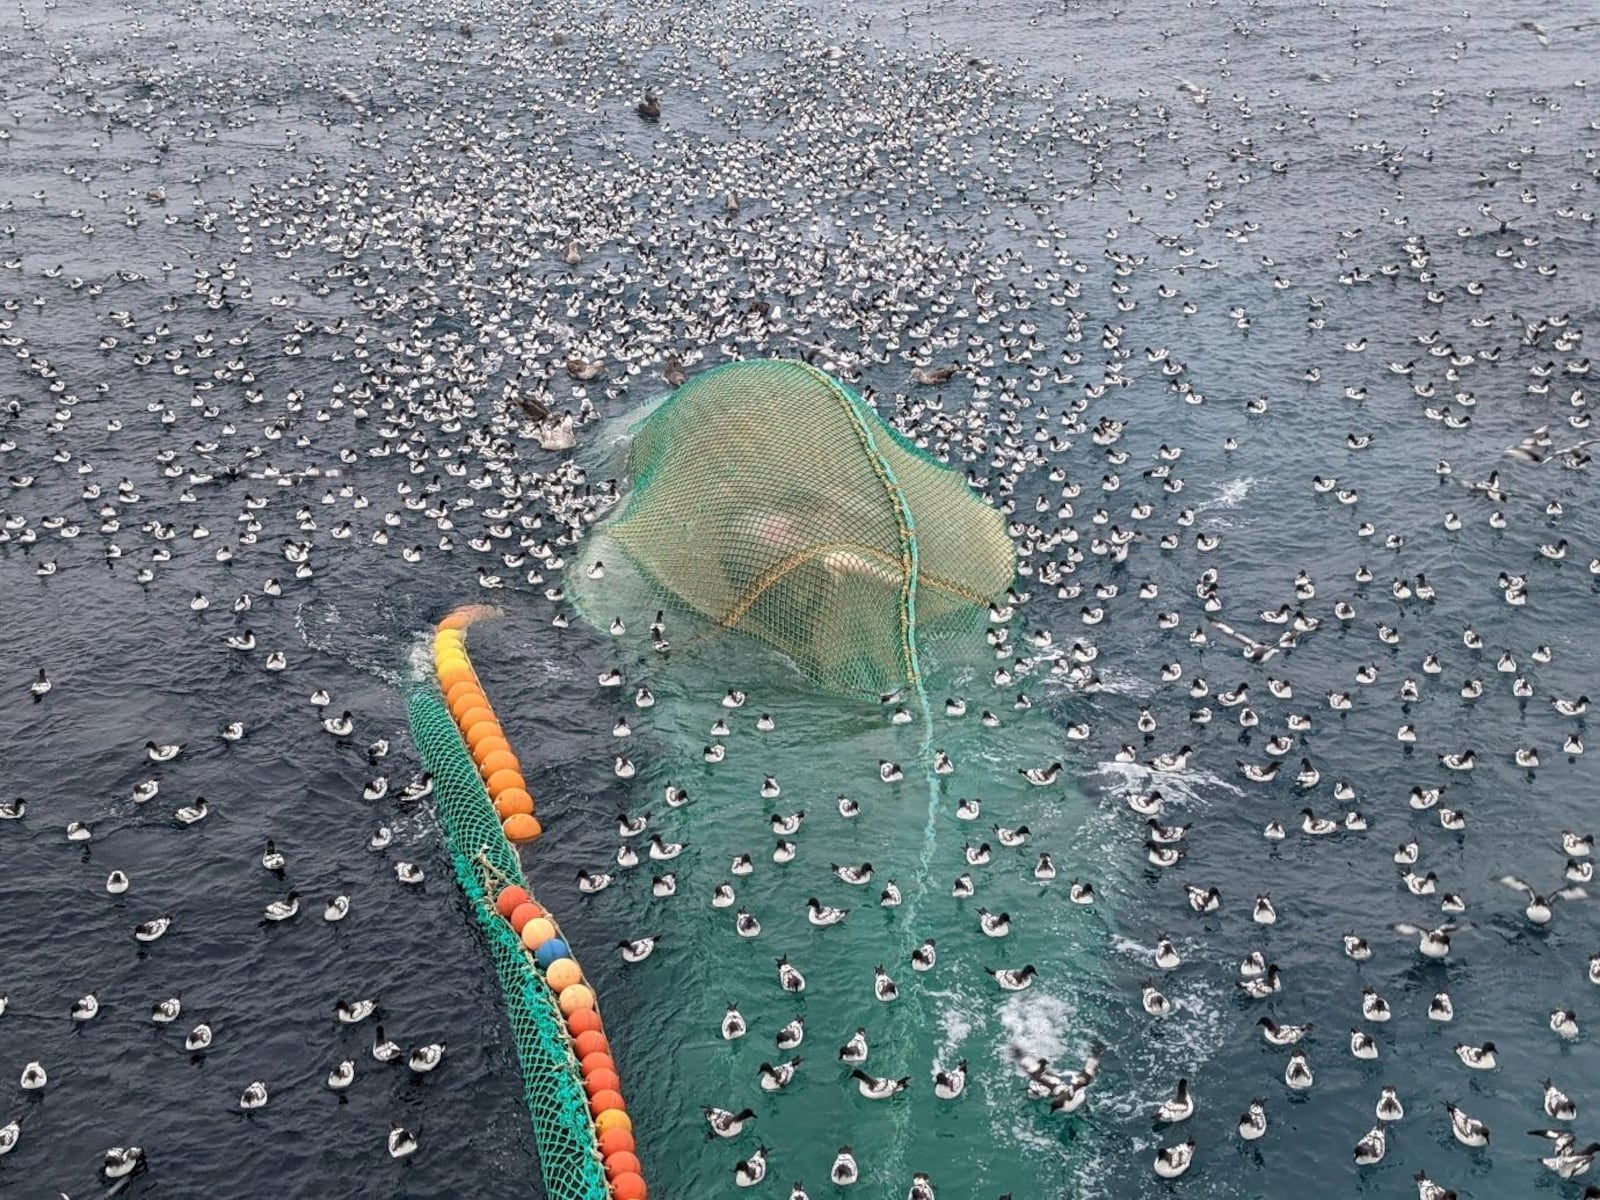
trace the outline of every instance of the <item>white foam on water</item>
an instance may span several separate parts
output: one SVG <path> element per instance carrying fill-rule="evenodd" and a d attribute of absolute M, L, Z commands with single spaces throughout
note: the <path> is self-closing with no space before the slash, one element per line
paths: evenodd
<path fill-rule="evenodd" d="M 1108 784 L 1109 791 L 1134 790 L 1138 791 L 1159 790 L 1169 805 L 1203 809 L 1211 807 L 1213 794 L 1219 792 L 1242 797 L 1243 789 L 1231 781 L 1205 771 L 1157 772 L 1140 763 L 1125 763 L 1102 761 L 1089 773 L 1121 780 L 1121 789 Z"/>
<path fill-rule="evenodd" d="M 1010 1068 L 1015 1069 L 1010 1048 L 1015 1047 L 1031 1058 L 1061 1059 L 1069 1050 L 1062 1034 L 1071 1028 L 1076 1010 L 1067 1000 L 1037 988 L 1012 994 L 999 1006 L 998 1015 L 1008 1038 L 997 1047 L 997 1052 Z"/>
<path fill-rule="evenodd" d="M 1197 512 L 1217 508 L 1233 508 L 1242 503 L 1257 480 L 1252 476 L 1222 482 L 1217 488 L 1217 494 L 1212 498 L 1198 502 L 1193 506 Z"/>
<path fill-rule="evenodd" d="M 420 635 L 410 645 L 406 658 L 405 681 L 411 683 L 419 683 L 430 677 L 433 670 L 433 658 L 430 640 Z"/>
<path fill-rule="evenodd" d="M 936 1052 L 938 1062 L 947 1066 L 959 1060 L 960 1050 L 972 1032 L 977 1013 L 970 1011 L 973 1002 L 971 997 L 964 997 L 954 991 L 928 992 L 929 998 L 938 1001 L 947 1000 L 951 1002 L 939 1010 L 938 1019 L 941 1036 Z M 962 1011 L 963 1000 L 968 1005 L 969 1011 Z"/>

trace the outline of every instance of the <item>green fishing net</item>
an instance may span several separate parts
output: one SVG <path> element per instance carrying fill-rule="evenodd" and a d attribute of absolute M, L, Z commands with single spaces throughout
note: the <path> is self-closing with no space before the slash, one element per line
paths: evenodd
<path fill-rule="evenodd" d="M 458 880 L 478 918 L 496 966 L 521 1067 L 547 1195 L 553 1200 L 607 1200 L 610 1195 L 595 1144 L 595 1132 L 579 1067 L 567 1037 L 564 1020 L 531 955 L 495 909 L 494 898 L 502 886 L 526 885 L 515 850 L 506 842 L 483 783 L 453 719 L 440 698 L 430 689 L 416 688 L 407 697 L 412 734 L 433 781 L 435 807 L 449 845 Z"/>

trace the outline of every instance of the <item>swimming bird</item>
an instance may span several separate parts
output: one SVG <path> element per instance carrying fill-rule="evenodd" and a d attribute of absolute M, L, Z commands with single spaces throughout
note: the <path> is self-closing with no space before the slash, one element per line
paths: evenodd
<path fill-rule="evenodd" d="M 778 976 L 780 987 L 784 990 L 790 992 L 803 992 L 806 986 L 804 977 L 799 970 L 789 963 L 786 957 L 782 957 L 777 960 Z"/>
<path fill-rule="evenodd" d="M 758 1068 L 761 1089 L 768 1091 L 777 1091 L 789 1086 L 804 1059 L 797 1057 L 776 1066 L 763 1061 Z"/>
<path fill-rule="evenodd" d="M 634 940 L 624 940 L 618 943 L 624 962 L 632 964 L 642 962 L 652 954 L 661 935 L 652 935 Z"/>
<path fill-rule="evenodd" d="M 420 1046 L 411 1051 L 408 1060 L 408 1066 L 411 1071 L 418 1074 L 429 1073 L 436 1069 L 441 1063 L 446 1051 L 446 1042 L 437 1042 Z"/>
<path fill-rule="evenodd" d="M 1591 1142 L 1582 1147 L 1577 1147 L 1575 1137 L 1569 1131 L 1541 1130 L 1533 1131 L 1534 1135 L 1548 1137 L 1554 1142 L 1552 1155 L 1541 1157 L 1540 1163 L 1564 1180 L 1569 1180 L 1580 1177 L 1591 1168 L 1595 1154 L 1600 1152 L 1600 1142 Z"/>
<path fill-rule="evenodd" d="M 169 929 L 173 919 L 171 915 L 167 914 L 144 921 L 134 928 L 134 938 L 141 943 L 149 943 L 159 940 Z"/>
<path fill-rule="evenodd" d="M 1530 885 L 1514 876 L 1507 874 L 1494 877 L 1494 881 L 1524 894 L 1528 898 L 1524 912 L 1528 920 L 1536 925 L 1548 924 L 1553 916 L 1552 904 L 1556 900 L 1570 901 L 1589 898 L 1585 888 L 1572 885 L 1556 890 L 1547 898 L 1538 894 Z"/>
<path fill-rule="evenodd" d="M 339 1023 L 346 1024 L 358 1023 L 375 1013 L 377 1001 L 369 998 L 348 1002 L 341 999 L 335 1003 L 335 1016 Z"/>
<path fill-rule="evenodd" d="M 874 968 L 874 980 L 873 987 L 875 998 L 881 1002 L 891 1002 L 898 998 L 899 991 L 898 986 L 887 973 L 881 965 Z"/>
<path fill-rule="evenodd" d="M 263 911 L 263 918 L 265 922 L 274 923 L 285 921 L 297 915 L 299 908 L 299 891 L 291 890 L 284 899 L 270 902 Z"/>
<path fill-rule="evenodd" d="M 1191 1137 L 1184 1142 L 1159 1149 L 1154 1162 L 1154 1171 L 1158 1177 L 1169 1180 L 1181 1177 L 1191 1166 L 1196 1143 Z"/>
<path fill-rule="evenodd" d="M 1375 1107 L 1376 1118 L 1381 1122 L 1396 1122 L 1404 1118 L 1404 1108 L 1398 1097 L 1396 1088 L 1386 1085 L 1381 1090 L 1379 1099 Z"/>
<path fill-rule="evenodd" d="M 268 1101 L 268 1091 L 267 1086 L 263 1081 L 257 1080 L 250 1083 L 240 1096 L 239 1107 L 245 1111 L 251 1111 L 265 1106 Z"/>
<path fill-rule="evenodd" d="M 990 975 L 1003 990 L 1012 991 L 1020 991 L 1029 988 L 1038 972 L 1031 963 L 1019 969 L 997 969 L 985 967 L 985 972 Z"/>
<path fill-rule="evenodd" d="M 1426 929 L 1404 922 L 1392 924 L 1394 931 L 1408 937 L 1417 937 L 1419 941 L 1418 951 L 1425 957 L 1440 960 L 1447 958 L 1450 948 L 1450 938 L 1460 927 L 1454 924 L 1448 923 L 1432 929 Z"/>
<path fill-rule="evenodd" d="M 1447 1102 L 1445 1106 L 1450 1120 L 1452 1133 L 1458 1142 L 1469 1147 L 1478 1148 L 1488 1145 L 1490 1140 L 1489 1128 L 1481 1121 L 1468 1115 L 1452 1103 Z"/>
<path fill-rule="evenodd" d="M 396 1123 L 390 1122 L 386 1143 L 389 1155 L 393 1158 L 400 1159 L 407 1157 L 415 1152 L 419 1145 L 417 1136 Z"/>
<path fill-rule="evenodd" d="M 1314 1077 L 1305 1054 L 1297 1049 L 1291 1056 L 1285 1070 L 1284 1077 L 1287 1086 L 1295 1090 L 1307 1090 L 1313 1085 Z"/>
<path fill-rule="evenodd" d="M 399 1061 L 404 1052 L 398 1044 L 386 1036 L 382 1024 L 375 1026 L 374 1039 L 371 1050 L 372 1055 L 375 1060 L 384 1063 L 391 1063 Z"/>
<path fill-rule="evenodd" d="M 1373 1166 L 1382 1160 L 1386 1152 L 1386 1132 L 1381 1122 L 1372 1127 L 1356 1144 L 1354 1150 L 1354 1159 L 1358 1166 Z"/>
<path fill-rule="evenodd" d="M 755 1186 L 765 1179 L 767 1171 L 767 1158 L 768 1152 L 766 1146 L 758 1146 L 757 1150 L 747 1159 L 736 1163 L 734 1169 L 735 1182 L 737 1186 L 744 1187 Z"/>
<path fill-rule="evenodd" d="M 145 1152 L 139 1146 L 114 1146 L 101 1153 L 100 1170 L 109 1179 L 121 1179 L 130 1176 L 145 1163 Z"/>
<path fill-rule="evenodd" d="M 738 1135 L 756 1115 L 754 1111 L 748 1108 L 735 1112 L 714 1107 L 702 1108 L 702 1113 L 714 1135 L 723 1138 L 730 1138 Z"/>
<path fill-rule="evenodd" d="M 887 1099 L 906 1089 L 911 1081 L 909 1076 L 898 1079 L 872 1076 L 857 1068 L 851 1071 L 851 1078 L 857 1081 L 860 1094 L 865 1098 L 875 1100 Z"/>
<path fill-rule="evenodd" d="M 1543 1108 L 1546 1116 L 1552 1120 L 1565 1121 L 1569 1122 L 1575 1120 L 1577 1115 L 1577 1104 L 1548 1078 L 1543 1083 Z"/>
<path fill-rule="evenodd" d="M 958 1098 L 964 1091 L 966 1084 L 968 1064 L 966 1059 L 961 1059 L 954 1068 L 947 1071 L 936 1067 L 933 1072 L 934 1093 L 937 1099 L 948 1100 Z"/>
<path fill-rule="evenodd" d="M 840 1147 L 830 1168 L 830 1181 L 836 1186 L 851 1186 L 859 1180 L 859 1168 L 850 1146 L 845 1145 Z"/>
<path fill-rule="evenodd" d="M 816 897 L 810 897 L 807 902 L 808 921 L 813 925 L 820 926 L 829 926 L 837 924 L 846 918 L 850 910 L 822 905 Z"/>
<path fill-rule="evenodd" d="M 1159 1123 L 1178 1123 L 1188 1119 L 1195 1112 L 1195 1102 L 1186 1077 L 1180 1077 L 1177 1083 L 1174 1097 L 1161 1103 L 1156 1109 L 1155 1120 Z"/>
<path fill-rule="evenodd" d="M 836 877 L 847 884 L 858 885 L 864 885 L 871 881 L 873 869 L 871 863 L 863 863 L 860 867 L 844 866 L 830 863 L 830 869 Z"/>
<path fill-rule="evenodd" d="M 1042 768 L 1019 769 L 1019 773 L 1023 775 L 1031 785 L 1042 787 L 1053 785 L 1061 772 L 1063 765 L 1059 762 L 1053 762 L 1048 767 Z"/>
<path fill-rule="evenodd" d="M 1429 1178 L 1425 1172 L 1419 1171 L 1413 1176 L 1418 1192 L 1418 1200 L 1457 1200 L 1457 1193 L 1438 1184 Z"/>

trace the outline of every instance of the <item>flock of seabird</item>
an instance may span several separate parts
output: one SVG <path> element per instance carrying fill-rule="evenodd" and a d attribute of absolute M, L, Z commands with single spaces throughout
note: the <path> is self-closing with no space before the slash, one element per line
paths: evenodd
<path fill-rule="evenodd" d="M 1587 38 L 1583 27 L 1488 29 L 1463 14 L 1423 64 L 1382 53 L 1386 3 L 1353 19 L 1319 4 L 1314 20 L 1356 66 L 1405 90 L 1418 129 L 1406 144 L 1365 132 L 1366 114 L 1316 110 L 1276 90 L 1228 95 L 1226 58 L 1205 83 L 1147 80 L 1098 94 L 1055 74 L 873 34 L 867 20 L 837 42 L 762 6 L 567 8 L 532 19 L 517 6 L 378 3 L 314 36 L 296 7 L 252 2 L 228 6 L 240 49 L 204 80 L 180 72 L 176 47 L 200 8 L 130 20 L 125 54 L 99 62 L 53 31 L 53 4 L 5 36 L 50 65 L 49 102 L 12 113 L 0 154 L 59 160 L 49 184 L 0 196 L 0 344 L 14 360 L 0 392 L 0 567 L 11 595 L 36 576 L 41 603 L 95 571 L 102 590 L 232 619 L 215 648 L 309 694 L 325 736 L 354 747 L 363 720 L 296 673 L 300 647 L 273 613 L 346 553 L 399 589 L 424 561 L 565 627 L 563 570 L 619 492 L 565 455 L 594 419 L 730 358 L 801 355 L 858 386 L 893 424 L 1002 510 L 1018 549 L 1019 579 L 991 612 L 989 686 L 934 701 L 947 719 L 1068 699 L 1059 761 L 1013 763 L 1028 785 L 1054 789 L 1110 760 L 1166 922 L 1253 929 L 1236 974 L 1237 1016 L 1283 1052 L 1285 1097 L 1310 1091 L 1317 1062 L 1343 1052 L 1293 1018 L 1298 981 L 1271 929 L 1302 896 L 1239 893 L 1185 868 L 1209 832 L 1166 780 L 1230 777 L 1259 821 L 1263 856 L 1297 837 L 1370 861 L 1373 886 L 1394 888 L 1393 920 L 1342 939 L 1351 966 L 1416 953 L 1429 980 L 1428 1021 L 1495 1025 L 1451 999 L 1449 963 L 1509 903 L 1535 940 L 1589 895 L 1593 835 L 1548 821 L 1546 874 L 1461 877 L 1446 849 L 1497 831 L 1471 773 L 1497 758 L 1532 776 L 1559 758 L 1581 767 L 1588 698 L 1540 685 L 1540 670 L 1585 648 L 1530 637 L 1518 613 L 1600 576 L 1600 545 L 1566 495 L 1589 486 L 1591 368 L 1566 275 L 1594 269 L 1597 123 L 1585 80 L 1544 80 L 1530 97 L 1473 96 L 1425 81 L 1490 38 Z M 1348 414 L 1337 438 L 1289 447 L 1282 475 L 1313 496 L 1324 549 L 1276 564 L 1230 562 L 1232 533 L 1184 482 L 1185 459 L 1221 462 L 1297 423 L 1297 406 Z M 905 963 L 885 962 L 842 1019 L 839 1083 L 892 1106 L 927 1088 L 939 1102 L 970 1103 L 966 1058 L 917 1077 L 871 1074 L 863 1012 L 939 977 L 935 937 L 907 927 Z M 1424 1114 L 1383 1083 L 1370 1128 L 1349 1131 L 1357 1166 L 1380 1163 L 1400 1128 L 1435 1121 L 1470 1155 L 1491 1144 L 1469 1082 L 1502 1062 L 1494 1041 L 1477 1036 L 1422 1069 L 1461 1072 L 1458 1102 Z M 1317 257 L 1271 257 L 1273 196 L 1306 196 L 1310 145 L 1348 147 L 1367 180 L 1345 227 L 1312 229 Z M 1225 1149 L 1182 1132 L 1202 1101 L 1235 1105 L 1243 1143 L 1274 1137 L 1275 1079 L 1239 1096 L 1201 1096 L 1187 1075 L 1147 1103 L 1164 1136 L 1148 1159 L 1167 1181 Z M 1119 1052 L 1106 1029 L 1069 1065 L 1012 1046 L 999 1068 L 1054 1121 L 1095 1120 L 1094 1085 Z M 1527 1104 L 1544 1140 L 1533 1155 L 1563 1181 L 1583 1177 L 1600 1145 L 1576 1131 L 1582 1080 L 1547 1083 Z M 689 842 L 624 814 L 617 862 L 580 875 L 590 896 L 648 857 L 654 898 L 694 904 L 669 865 Z M 1126 992 L 1130 1012 L 1182 1021 L 1183 953 L 1163 934 Z M 12 658 L 18 704 L 60 705 L 82 681 L 47 647 Z M 316 37 L 324 62 L 306 62 L 296 118 L 279 115 L 243 50 L 276 60 Z M 978 930 L 1003 948 L 1014 916 L 983 906 L 987 841 L 949 861 Z M 804 909 L 815 927 L 845 921 L 844 891 L 880 882 L 868 861 L 834 865 Z M 1348 1053 L 1383 1062 L 1391 1002 L 1357 983 Z M 1397 742 L 1387 793 L 1362 795 L 1347 776 L 1391 750 L 1338 730 L 1380 712 Z M 1113 683 L 1093 631 L 1105 622 L 1136 636 L 1156 680 Z M 183 746 L 153 730 L 131 802 L 146 821 Z M 1293 328 L 1300 360 L 1234 378 L 1212 366 Z M 262 149 L 254 164 L 166 169 L 180 140 L 226 148 L 248 139 Z M 1481 579 L 1448 549 L 1468 526 L 1493 530 L 1498 572 Z M 368 747 L 367 801 L 424 799 L 424 777 L 391 792 L 381 737 Z M 425 1075 L 445 1058 L 442 1042 L 405 1052 L 377 1026 L 372 1057 Z M 1473 1168 L 1435 1146 L 1420 1200 L 1446 1200 Z M 1551 1050 L 1581 1036 L 1588 995 L 1551 997 Z M 735 894 L 749 855 L 708 896 L 746 939 L 762 929 Z M 997 995 L 1050 979 L 1052 966 L 997 958 L 987 974 Z M 1314 691 L 1296 665 L 1332 641 L 1349 681 Z M 124 1180 L 164 1152 L 117 1144 L 99 1164 L 107 1180 Z M 788 1169 L 763 1143 L 729 1168 L 740 1187 Z M 802 841 L 800 809 L 766 815 L 780 867 Z M 704 1112 L 717 1138 L 747 1134 L 754 1112 L 740 1101 Z M 625 694 L 645 717 L 647 682 L 607 669 L 596 705 Z M 960 772 L 957 762 L 882 763 L 884 784 Z M 169 814 L 176 838 L 218 810 L 202 796 L 180 796 Z M 90 842 L 107 814 L 86 797 L 61 836 Z M 130 927 L 146 947 L 184 925 L 182 906 Z M 262 909 L 264 926 L 306 920 L 292 885 Z M 1413 208 L 1443 170 L 1466 187 L 1446 208 Z M 769 987 L 802 993 L 805 963 L 777 953 Z M 96 465 L 135 436 L 156 447 L 138 469 Z M 1360 328 L 1360 310 L 1378 290 L 1403 328 Z M 792 1053 L 749 1084 L 781 1092 L 803 1068 Z M 827 1170 L 839 1188 L 870 1172 L 846 1145 Z M 937 1164 L 910 1164 L 908 1198 L 934 1200 Z M 1238 599 L 1245 572 L 1281 577 L 1266 603 Z M 0 1157 L 28 1138 L 30 1121 L 0 1112 Z M 138 863 L 111 870 L 104 890 L 138 900 Z M 1405 439 L 1407 472 L 1368 469 L 1366 458 Z M 39 828 L 37 804 L 0 800 L 0 822 Z M 269 1106 L 276 1082 L 241 1081 L 240 1110 Z M 621 930 L 626 963 L 650 959 L 658 937 Z M 1190 318 L 1211 319 L 1234 350 L 1195 345 Z M 256 731 L 223 713 L 204 737 L 235 743 Z M 1465 604 L 1483 617 L 1449 633 L 1431 611 Z M 1483 116 L 1473 137 L 1431 137 L 1428 125 Z M 375 1001 L 337 999 L 337 1024 L 373 1018 Z M 66 153 L 38 148 L 65 125 L 93 139 Z M 177 991 L 152 1001 L 157 1025 L 190 1013 Z M 199 1012 L 185 1049 L 205 1054 L 216 1018 Z M 1087 876 L 1058 894 L 1087 911 L 1100 900 Z M 396 1122 L 381 1143 L 400 1159 L 420 1142 Z M 28 1060 L 21 1087 L 42 1094 L 54 1065 Z M 259 864 L 280 881 L 295 873 L 272 840 Z M 1419 713 L 1458 703 L 1455 738 Z M 60 1014 L 92 1022 L 101 1002 L 91 990 Z M 1261 18 L 1248 4 L 1233 26 L 1238 54 Z M 324 921 L 341 921 L 359 896 L 320 899 Z M 784 1054 L 806 1037 L 799 1019 L 773 1032 Z M 1031 831 L 999 823 L 994 841 L 1017 849 Z M 344 1057 L 325 1082 L 342 1092 L 358 1074 Z M 1577 142 L 1554 157 L 1541 148 L 1551 126 Z M 398 884 L 421 883 L 423 867 L 394 860 Z M 735 1006 L 719 1028 L 732 1041 L 748 1031 Z M 1527 720 L 1473 721 L 1491 702 Z M 1057 867 L 1043 851 L 1029 869 L 1048 885 Z M 904 882 L 883 887 L 878 904 L 898 909 Z M 396 833 L 384 823 L 366 844 L 386 852 Z M 1478 427 L 1515 432 L 1486 452 Z M 1600 986 L 1600 953 L 1576 974 Z"/>

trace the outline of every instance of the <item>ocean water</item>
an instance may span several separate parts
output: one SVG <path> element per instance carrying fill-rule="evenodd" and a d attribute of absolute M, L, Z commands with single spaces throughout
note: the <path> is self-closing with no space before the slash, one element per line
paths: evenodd
<path fill-rule="evenodd" d="M 472 654 L 529 773 L 546 831 L 526 863 L 600 989 L 654 1196 L 733 1196 L 733 1162 L 768 1146 L 767 1195 L 832 1195 L 827 1165 L 846 1141 L 862 1160 L 861 1195 L 898 1197 L 925 1170 L 943 1197 L 1410 1195 L 1419 1170 L 1469 1198 L 1578 1194 L 1539 1166 L 1542 1079 L 1577 1101 L 1580 1145 L 1593 1125 L 1596 908 L 1575 899 L 1535 930 L 1498 874 L 1560 887 L 1564 832 L 1592 829 L 1592 755 L 1561 750 L 1587 727 L 1551 707 L 1591 686 L 1597 543 L 1591 473 L 1504 455 L 1539 425 L 1560 449 L 1587 437 L 1586 329 L 1597 315 L 1597 24 L 1580 7 L 1386 5 L 574 5 L 63 2 L 7 12 L 0 152 L 0 507 L 10 539 L 0 544 L 0 799 L 25 798 L 26 816 L 0 823 L 0 1124 L 21 1116 L 19 1144 L 0 1160 L 0 1196 L 95 1195 L 102 1150 L 137 1143 L 149 1158 L 127 1195 L 541 1195 L 537 1163 L 497 992 L 427 805 L 400 798 L 418 768 L 401 703 L 425 628 L 457 603 L 492 597 L 507 616 L 472 633 Z M 928 725 L 890 726 L 883 708 L 818 695 L 758 646 L 657 657 L 632 610 L 625 638 L 585 625 L 518 569 L 469 546 L 516 475 L 530 516 L 564 456 L 520 438 L 515 462 L 473 436 L 510 388 L 611 417 L 661 392 L 660 356 L 703 365 L 810 347 L 938 449 L 933 402 L 974 412 L 986 447 L 964 462 L 1031 547 L 1009 651 L 933 680 Z M 651 897 L 648 859 L 594 898 L 577 895 L 577 870 L 614 870 L 616 814 L 651 812 L 651 831 L 685 844 L 672 900 Z M 1425 962 L 1392 923 L 1442 924 L 1439 899 L 1409 895 L 1391 856 L 1414 837 L 1420 865 L 1466 904 L 1448 961 Z M 1064 1119 L 1025 1097 L 1016 1052 L 1075 1067 L 1100 1042 L 1104 1064 L 1083 1110 Z M 371 1060 L 374 1023 L 338 1025 L 334 1004 L 365 996 L 403 1046 L 446 1041 L 445 1065 L 423 1079 Z M 1190 824 L 1178 868 L 1149 867 L 1126 795 L 1156 787 L 1167 824 Z M 1258 615 L 1288 602 L 1321 624 L 1263 665 L 1246 661 L 1207 616 L 1265 642 L 1283 631 Z M 1309 1022 L 1314 1088 L 1292 1093 L 1255 1020 Z M 912 1079 L 907 1096 L 868 1102 L 837 1063 L 837 1046 L 866 1026 L 872 1073 Z M 778 1026 L 806 1016 L 797 1081 L 775 1096 L 756 1086 Z M 1099 691 L 1061 684 L 1029 637 L 1095 646 Z M 1384 1084 L 1406 1103 L 1380 1165 L 1351 1162 Z M 763 932 L 744 940 L 706 899 L 741 851 L 757 869 L 731 881 Z M 1033 833 L 974 874 L 973 900 L 948 893 L 994 822 Z M 1282 969 L 1283 990 L 1259 1003 L 1236 994 L 1237 961 L 1256 948 Z M 1151 1173 L 1156 1147 L 1194 1136 L 1195 1166 L 1173 1185 Z M 773 865 L 769 815 L 803 809 L 796 861 Z M 1300 833 L 1303 807 L 1366 814 L 1366 832 Z M 757 1110 L 739 1139 L 707 1140 L 701 1106 Z M 1081 424 L 1121 420 L 1120 463 L 1061 417 L 1082 400 Z M 1451 1139 L 1447 1101 L 1491 1126 L 1491 1146 L 1472 1151 Z M 1199 1111 L 1171 1130 L 1150 1117 L 1185 1075 Z M 1283 773 L 1263 786 L 1238 773 L 1287 732 Z M 936 1101 L 930 1069 L 967 1059 L 967 1095 Z M 1269 1135 L 1246 1146 L 1233 1124 L 1252 1097 L 1267 1104 Z M 1089 549 L 1111 526 L 1143 532 L 1120 565 Z M 609 357 L 609 378 L 584 386 L 562 371 L 569 354 Z M 1030 991 L 1000 994 L 983 967 L 1038 966 Z M 391 1120 L 419 1133 L 421 1152 L 399 1164 L 383 1152 Z M 772 960 L 786 953 L 808 976 L 803 999 L 779 992 Z M 1244 683 L 1261 723 L 1248 731 L 1215 696 Z M 1496 1043 L 1499 1070 L 1467 1071 L 1453 1045 Z M 1440 784 L 1462 832 L 1406 797 Z M 624 967 L 617 941 L 661 932 L 653 957 Z M 810 896 L 854 911 L 828 930 L 805 921 Z M 962 366 L 940 389 L 912 383 L 914 361 Z M 261 909 L 297 888 L 306 911 L 267 927 Z M 733 726 L 723 764 L 700 759 L 718 716 Z M 1008 939 L 978 933 L 977 905 L 1015 918 Z M 1219 912 L 1192 913 L 1182 884 L 1219 887 Z M 873 861 L 873 884 L 849 888 L 827 866 Z M 1057 786 L 1030 788 L 1017 771 L 1064 761 Z M 716 1025 L 733 1002 L 751 1033 L 728 1045 Z M 1145 978 L 1175 1005 L 1161 1020 L 1139 1007 Z M 938 968 L 913 974 L 909 948 L 935 937 Z M 1222 610 L 1206 614 L 1194 584 L 1212 566 Z M 1186 770 L 1153 774 L 1143 763 L 1189 745 Z M 145 947 L 133 926 L 170 912 L 172 931 Z M 1366 987 L 1389 1000 L 1391 1022 L 1362 1021 Z M 358 1081 L 340 1096 L 322 1080 L 348 1056 Z M 930 776 L 923 743 L 949 750 L 957 772 Z M 872 999 L 880 963 L 903 989 L 891 1005 Z M 285 542 L 310 542 L 311 576 L 297 579 Z M 1376 1061 L 1350 1056 L 1352 1026 L 1378 1039 Z M 1165 482 L 1148 475 L 1162 446 L 1184 448 Z M 1072 876 L 1094 881 L 1094 907 L 1065 902 Z M 1170 973 L 1150 961 L 1161 934 L 1184 958 Z M 1040 659 L 1003 687 L 988 672 L 1019 657 Z M 1526 604 L 1506 604 L 1499 573 L 1526 577 Z M 658 125 L 633 114 L 646 88 L 663 95 Z M 197 1020 L 216 1034 L 202 1056 L 181 1047 Z M 268 837 L 289 859 L 282 878 L 259 865 Z M 731 316 L 761 297 L 780 307 L 770 322 Z M 1577 1013 L 1577 1040 L 1548 1029 L 1554 1008 Z M 237 1098 L 256 1079 L 272 1098 L 247 1116 Z M 185 828 L 172 815 L 203 795 L 211 815 Z M 30 1060 L 50 1073 L 42 1093 L 16 1086 Z M 1437 990 L 1453 997 L 1453 1023 L 1426 1019 Z M 324 733 L 320 718 L 349 709 L 353 736 Z M 1446 771 L 1437 756 L 1472 748 L 1474 771 Z M 150 1006 L 176 994 L 182 1017 L 157 1026 Z M 94 991 L 101 1015 L 73 1023 L 72 1001 Z M 1061 877 L 1034 882 L 1036 852 L 1050 850 Z M 1278 923 L 1251 922 L 1256 894 L 1271 894 Z M 334 893 L 352 897 L 344 923 L 320 920 Z M 1369 962 L 1340 952 L 1348 931 L 1370 940 Z M 1437 598 L 1394 598 L 1420 572 Z M 878 781 L 880 758 L 907 765 L 901 784 Z M 421 864 L 423 885 L 400 884 L 394 862 Z M 1468 489 L 1498 469 L 1504 498 Z M 1038 570 L 1083 552 L 1056 584 Z M 891 876 L 908 902 L 876 907 Z M 146 741 L 183 746 L 153 764 Z"/>

